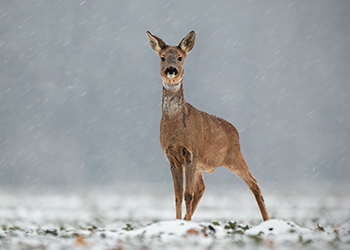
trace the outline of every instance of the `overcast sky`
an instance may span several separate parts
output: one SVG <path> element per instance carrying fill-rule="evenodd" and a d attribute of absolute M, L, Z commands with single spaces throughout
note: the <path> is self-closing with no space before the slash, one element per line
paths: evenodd
<path fill-rule="evenodd" d="M 199 109 L 226 119 L 238 129 L 244 156 L 252 173 L 264 187 L 277 187 L 287 183 L 293 184 L 335 186 L 350 180 L 350 2 L 321 0 L 312 2 L 297 1 L 132 1 L 40 1 L 0 0 L 0 187 L 37 187 L 106 186 L 124 182 L 133 183 L 145 182 L 172 185 L 170 170 L 159 143 L 159 128 L 162 87 L 159 72 L 159 58 L 149 45 L 146 34 L 147 29 L 171 45 L 176 45 L 191 29 L 197 32 L 196 44 L 186 60 L 184 81 L 185 99 Z M 219 169 L 205 178 L 206 182 L 217 184 L 240 183 L 239 179 L 225 169 Z"/>

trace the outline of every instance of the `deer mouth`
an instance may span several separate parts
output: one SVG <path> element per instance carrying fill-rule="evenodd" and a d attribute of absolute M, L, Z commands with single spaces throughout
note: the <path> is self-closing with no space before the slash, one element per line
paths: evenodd
<path fill-rule="evenodd" d="M 166 76 L 171 79 L 175 78 L 178 73 L 178 70 L 177 69 L 173 67 L 170 67 L 166 69 L 165 72 Z"/>

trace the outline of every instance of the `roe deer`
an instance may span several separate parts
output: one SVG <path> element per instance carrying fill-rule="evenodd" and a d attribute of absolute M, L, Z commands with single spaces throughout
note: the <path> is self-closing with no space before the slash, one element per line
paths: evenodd
<path fill-rule="evenodd" d="M 204 192 L 205 188 L 202 172 L 212 173 L 217 167 L 222 166 L 227 168 L 245 182 L 254 195 L 262 215 L 263 220 L 268 220 L 269 216 L 265 206 L 263 197 L 256 179 L 252 176 L 242 155 L 240 148 L 238 131 L 235 127 L 225 120 L 198 110 L 184 100 L 183 83 L 183 78 L 184 72 L 183 65 L 188 54 L 194 46 L 195 40 L 195 32 L 191 31 L 187 36 L 182 39 L 178 46 L 169 46 L 161 39 L 153 35 L 147 30 L 148 39 L 153 50 L 157 52 L 160 58 L 160 73 L 162 80 L 163 87 L 162 104 L 162 114 L 160 128 L 160 140 L 163 151 L 170 165 L 174 186 L 176 210 L 176 219 L 181 219 L 182 215 L 182 201 L 184 196 L 186 207 L 186 214 L 183 220 L 190 220 Z M 183 186 L 183 173 L 185 177 L 186 184 L 184 193 Z"/>

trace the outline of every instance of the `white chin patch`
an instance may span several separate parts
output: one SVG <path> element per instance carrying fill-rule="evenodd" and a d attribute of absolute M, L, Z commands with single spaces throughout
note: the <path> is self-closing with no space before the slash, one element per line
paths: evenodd
<path fill-rule="evenodd" d="M 174 78 L 175 78 L 176 75 L 174 74 L 176 73 L 170 74 L 168 72 L 167 77 L 171 79 Z"/>

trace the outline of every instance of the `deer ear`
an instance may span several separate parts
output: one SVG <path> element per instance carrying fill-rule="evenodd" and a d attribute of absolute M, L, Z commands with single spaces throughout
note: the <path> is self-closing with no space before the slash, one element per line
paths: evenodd
<path fill-rule="evenodd" d="M 179 46 L 186 54 L 190 52 L 194 46 L 195 42 L 196 35 L 194 31 L 192 31 L 187 35 L 185 36 L 179 44 Z"/>
<path fill-rule="evenodd" d="M 156 36 L 152 35 L 149 31 L 145 32 L 147 33 L 148 39 L 153 50 L 154 50 L 159 53 L 159 52 L 167 46 L 164 41 Z"/>

